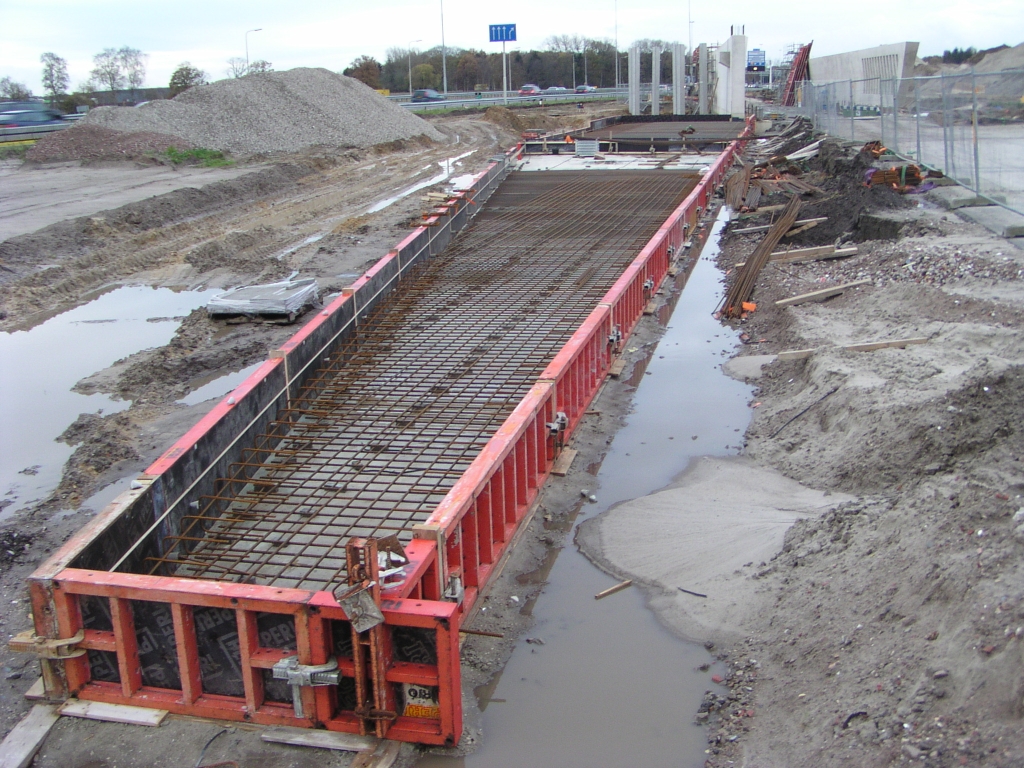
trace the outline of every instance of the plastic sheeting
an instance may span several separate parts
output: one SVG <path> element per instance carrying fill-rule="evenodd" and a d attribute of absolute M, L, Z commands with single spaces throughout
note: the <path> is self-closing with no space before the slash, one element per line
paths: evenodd
<path fill-rule="evenodd" d="M 231 289 L 210 299 L 206 306 L 209 315 L 297 315 L 306 307 L 319 301 L 319 288 L 315 279 L 290 280 L 282 282 L 242 287 Z"/>

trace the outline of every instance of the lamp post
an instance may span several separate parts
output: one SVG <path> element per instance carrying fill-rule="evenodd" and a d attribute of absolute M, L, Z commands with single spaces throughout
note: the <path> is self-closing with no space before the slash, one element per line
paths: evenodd
<path fill-rule="evenodd" d="M 408 65 L 409 87 L 410 97 L 411 97 L 413 90 L 411 75 L 411 55 L 412 51 L 411 46 L 414 43 L 421 42 L 421 39 L 417 39 L 409 42 L 408 45 L 410 46 L 407 51 L 408 55 Z"/>
<path fill-rule="evenodd" d="M 448 90 L 446 59 L 446 52 L 444 32 L 443 0 L 440 0 L 441 20 L 442 53 L 443 88 L 443 93 L 447 96 Z"/>
<path fill-rule="evenodd" d="M 249 59 L 248 38 L 248 34 L 252 32 L 257 32 L 262 31 L 261 27 L 256 29 L 246 31 L 245 36 L 246 63 L 246 73 L 248 73 L 249 67 Z"/>

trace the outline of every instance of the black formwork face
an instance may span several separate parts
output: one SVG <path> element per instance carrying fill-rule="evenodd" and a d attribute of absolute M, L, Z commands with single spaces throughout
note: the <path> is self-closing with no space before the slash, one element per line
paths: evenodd
<path fill-rule="evenodd" d="M 657 171 L 555 171 L 512 174 L 502 185 L 475 220 L 446 251 L 418 269 L 353 334 L 329 354 L 290 405 L 185 519 L 180 534 L 165 540 L 164 555 L 147 561 L 151 573 L 320 590 L 346 582 L 344 544 L 348 538 L 395 535 L 408 542 L 412 526 L 427 518 L 560 349 L 698 180 L 692 173 Z"/>

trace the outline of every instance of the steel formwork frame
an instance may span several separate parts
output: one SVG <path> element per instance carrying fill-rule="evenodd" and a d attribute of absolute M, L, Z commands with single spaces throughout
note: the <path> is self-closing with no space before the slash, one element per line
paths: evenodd
<path fill-rule="evenodd" d="M 445 213 L 431 218 L 297 334 L 147 470 L 134 489 L 121 495 L 32 575 L 29 584 L 36 638 L 47 695 L 148 707 L 217 719 L 367 733 L 368 721 L 344 707 L 340 686 L 301 687 L 301 718 L 292 703 L 272 698 L 270 669 L 288 656 L 309 667 L 335 662 L 342 677 L 355 677 L 354 664 L 337 640 L 350 631 L 349 617 L 331 592 L 122 572 L 117 570 L 132 553 L 108 552 L 110 532 L 128 528 L 143 536 L 158 530 L 241 438 L 263 425 L 277 402 L 284 408 L 296 392 L 300 373 L 351 324 L 356 324 L 417 257 L 438 253 L 500 181 L 504 170 L 522 150 L 518 147 L 476 177 L 470 189 L 453 197 Z M 573 433 L 605 378 L 613 359 L 640 319 L 654 287 L 661 283 L 753 128 L 749 121 L 745 132 L 720 155 L 694 189 L 673 212 L 583 322 L 425 522 L 415 527 L 402 582 L 383 588 L 381 608 L 391 639 L 405 632 L 423 652 L 389 659 L 380 686 L 420 686 L 436 691 L 436 710 L 395 713 L 381 730 L 391 739 L 429 744 L 456 744 L 462 732 L 458 630 L 528 519 L 558 451 L 548 426 L 561 411 L 569 419 L 561 442 Z M 136 619 L 144 609 L 160 615 L 159 628 L 171 640 L 180 686 L 172 690 L 146 681 Z M 239 696 L 211 692 L 209 665 L 200 654 L 214 619 L 235 628 L 232 651 L 243 685 Z M 108 621 L 85 626 L 83 604 L 102 600 Z M 211 448 L 202 441 L 221 428 L 240 434 Z M 293 627 L 291 638 L 260 630 L 269 620 Z M 97 658 L 112 667 L 109 681 L 92 678 Z M 233 414 L 249 398 L 250 410 Z"/>

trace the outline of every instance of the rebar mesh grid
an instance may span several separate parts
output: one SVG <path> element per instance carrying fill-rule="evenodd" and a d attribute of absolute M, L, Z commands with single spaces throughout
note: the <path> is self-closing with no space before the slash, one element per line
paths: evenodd
<path fill-rule="evenodd" d="M 182 521 L 180 534 L 165 538 L 162 558 L 149 558 L 152 573 L 321 590 L 345 581 L 345 542 L 351 537 L 396 535 L 408 542 L 413 524 L 425 521 L 551 360 L 697 180 L 692 174 L 662 171 L 520 173 L 506 180 L 474 222 L 450 247 L 411 276 L 309 377 L 297 398 L 216 485 L 216 491 Z"/>

